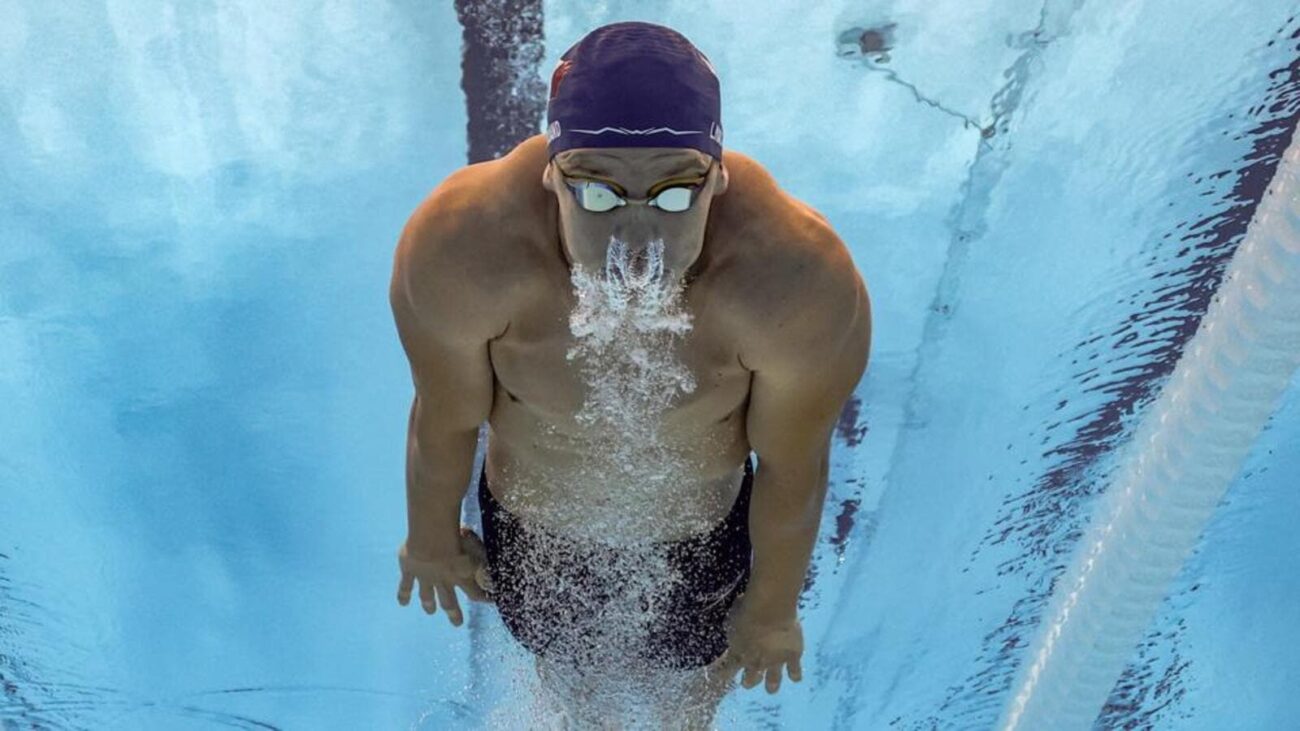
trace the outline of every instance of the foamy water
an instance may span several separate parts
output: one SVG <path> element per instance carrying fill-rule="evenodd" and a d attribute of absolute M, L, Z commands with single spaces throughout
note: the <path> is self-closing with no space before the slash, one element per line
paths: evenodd
<path fill-rule="evenodd" d="M 672 445 L 660 431 L 666 415 L 697 387 L 694 376 L 677 354 L 693 330 L 692 315 L 685 306 L 683 280 L 667 274 L 664 264 L 665 243 L 661 240 L 636 250 L 616 238 L 608 246 L 605 265 L 595 271 L 576 263 L 571 274 L 575 305 L 568 318 L 573 341 L 566 355 L 571 368 L 578 375 L 585 397 L 574 417 L 582 433 L 582 448 L 574 455 L 575 463 L 558 472 L 539 465 L 514 489 L 531 504 L 532 515 L 543 525 L 564 526 L 574 535 L 620 546 L 647 543 L 667 534 L 698 533 L 711 528 L 719 506 L 702 504 L 697 482 L 702 467 L 694 449 L 683 449 L 680 438 Z"/>
<path fill-rule="evenodd" d="M 652 481 L 664 477 L 665 468 L 673 467 L 661 446 L 658 430 L 662 417 L 680 394 L 691 393 L 697 386 L 691 373 L 675 356 L 672 342 L 689 334 L 693 328 L 690 314 L 684 310 L 681 281 L 669 281 L 664 278 L 663 241 L 657 240 L 644 252 L 634 255 L 622 241 L 615 240 L 608 246 L 605 270 L 593 274 L 576 264 L 571 279 L 578 302 L 568 321 L 575 340 L 566 357 L 578 366 L 588 395 L 575 419 L 599 438 L 604 456 L 614 457 L 626 477 Z"/>
<path fill-rule="evenodd" d="M 698 672 L 649 669 L 637 650 L 646 640 L 652 624 L 667 608 L 662 601 L 682 578 L 674 573 L 663 548 L 646 539 L 648 523 L 683 520 L 674 488 L 699 468 L 664 445 L 659 429 L 665 413 L 697 386 L 691 371 L 677 358 L 677 343 L 693 331 L 692 317 L 684 305 L 684 282 L 666 275 L 662 239 L 638 250 L 615 238 L 609 244 L 604 268 L 593 272 L 576 263 L 570 278 L 577 300 L 568 322 L 575 341 L 566 356 L 579 373 L 587 396 L 575 419 L 594 440 L 574 479 L 601 487 L 610 494 L 609 509 L 567 505 L 541 507 L 556 512 L 578 508 L 584 517 L 579 535 L 619 547 L 618 559 L 587 565 L 592 580 L 612 589 L 609 601 L 582 607 L 577 616 L 559 617 L 565 606 L 572 606 L 577 596 L 556 583 L 555 572 L 539 566 L 524 591 L 533 592 L 541 606 L 556 598 L 556 624 L 568 627 L 556 641 L 584 658 L 582 671 L 544 663 L 546 682 L 534 687 L 530 710 L 538 726 L 590 728 L 621 722 L 623 728 L 667 728 L 680 719 L 687 684 Z M 553 556 L 566 553 L 563 541 L 546 546 Z"/>

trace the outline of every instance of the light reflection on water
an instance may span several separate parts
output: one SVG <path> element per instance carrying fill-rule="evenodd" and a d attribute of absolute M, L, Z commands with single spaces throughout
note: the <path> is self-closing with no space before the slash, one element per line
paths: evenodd
<path fill-rule="evenodd" d="M 0 8 L 0 572 L 0 722 L 20 728 L 469 728 L 489 717 L 525 721 L 531 661 L 507 640 L 493 611 L 475 606 L 461 630 L 392 602 L 393 552 L 405 524 L 401 466 L 410 384 L 384 297 L 398 226 L 439 177 L 465 163 L 459 86 L 460 30 L 451 4 L 405 3 L 63 5 L 23 0 Z M 801 615 L 809 645 L 804 686 L 736 692 L 723 712 L 722 727 L 914 728 L 979 727 L 996 713 L 1002 674 L 1018 660 L 1036 599 L 1126 420 L 1141 408 L 1212 278 L 1274 149 L 1253 146 L 1293 114 L 1294 27 L 1292 3 L 1036 2 L 876 6 L 764 6 L 718 23 L 716 11 L 669 1 L 665 12 L 719 64 L 735 144 L 832 221 L 871 287 L 877 329 L 871 366 L 835 436 L 827 510 Z M 1294 394 L 1279 412 L 1206 542 L 1142 648 L 1113 712 L 1153 728 L 1283 727 L 1300 709 L 1281 683 L 1296 673 L 1294 624 L 1285 613 L 1300 592 L 1280 558 L 1300 552 L 1296 534 L 1297 404 Z M 889 58 L 871 69 L 834 56 L 838 28 L 892 23 Z M 550 60 L 582 29 L 618 18 L 602 3 L 547 13 Z M 688 381 L 649 344 L 620 366 L 656 372 L 654 388 L 630 399 L 688 393 Z M 607 271 L 633 291 L 649 289 L 661 264 L 650 258 Z M 689 333 L 688 319 L 636 319 L 648 343 Z M 612 334 L 590 301 L 586 356 Z M 587 405 L 589 419 L 622 419 L 610 393 Z"/>

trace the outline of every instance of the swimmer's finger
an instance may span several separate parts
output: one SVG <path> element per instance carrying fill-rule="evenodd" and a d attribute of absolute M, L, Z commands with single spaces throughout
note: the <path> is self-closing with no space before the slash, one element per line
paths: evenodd
<path fill-rule="evenodd" d="M 431 615 L 436 613 L 436 604 L 433 585 L 430 581 L 422 577 L 419 581 L 419 591 L 422 605 L 426 613 Z"/>
<path fill-rule="evenodd" d="M 477 568 L 475 572 L 475 583 L 486 592 L 495 592 L 495 585 L 491 577 L 491 573 L 488 566 L 484 565 Z"/>
<path fill-rule="evenodd" d="M 447 614 L 452 624 L 457 627 L 461 626 L 463 619 L 457 598 L 454 591 L 453 585 L 445 583 L 437 583 L 437 592 L 440 605 Z"/>
<path fill-rule="evenodd" d="M 762 678 L 763 672 L 761 666 L 754 664 L 746 663 L 742 680 L 742 684 L 744 688 L 749 689 L 755 687 Z"/>
<path fill-rule="evenodd" d="M 409 604 L 410 597 L 414 582 L 414 575 L 402 570 L 398 588 L 397 599 L 400 605 L 405 606 Z"/>
<path fill-rule="evenodd" d="M 730 649 L 726 649 L 724 668 L 729 677 L 734 677 L 743 666 L 742 658 Z"/>
<path fill-rule="evenodd" d="M 779 688 L 782 676 L 783 668 L 783 663 L 778 661 L 767 667 L 766 672 L 765 690 L 770 694 L 775 694 Z"/>
<path fill-rule="evenodd" d="M 406 563 L 407 551 L 405 542 L 397 550 L 400 575 L 397 598 L 400 605 L 406 606 L 409 602 L 414 580 L 413 574 L 407 570 Z"/>
<path fill-rule="evenodd" d="M 484 592 L 485 588 L 490 590 L 491 586 L 490 581 L 484 583 L 481 576 L 485 571 L 485 567 L 482 563 L 467 555 L 461 555 L 457 560 L 450 583 L 460 588 L 471 601 L 486 602 L 490 601 Z"/>
<path fill-rule="evenodd" d="M 788 671 L 791 681 L 796 682 L 800 682 L 802 678 L 801 659 L 797 654 L 789 663 Z"/>
<path fill-rule="evenodd" d="M 745 657 L 729 648 L 724 652 L 724 661 L 722 665 L 722 670 L 729 679 L 734 679 L 738 673 L 746 667 Z"/>
<path fill-rule="evenodd" d="M 490 600 L 474 578 L 457 584 L 471 601 L 484 602 L 489 602 Z"/>
<path fill-rule="evenodd" d="M 732 665 L 729 648 L 724 648 L 723 652 L 716 658 L 710 667 L 709 674 L 717 673 L 720 676 L 728 676 L 728 672 L 731 670 L 730 666 Z"/>

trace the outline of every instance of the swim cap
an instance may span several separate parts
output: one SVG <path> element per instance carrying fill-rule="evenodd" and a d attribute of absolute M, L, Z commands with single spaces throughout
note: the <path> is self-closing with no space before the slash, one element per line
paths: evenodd
<path fill-rule="evenodd" d="M 721 160 L 723 135 L 720 110 L 720 84 L 712 64 L 686 37 L 671 28 L 646 22 L 628 21 L 605 25 L 590 32 L 563 54 L 552 74 L 547 112 L 547 137 L 550 157 L 570 148 L 599 147 L 692 147 Z"/>

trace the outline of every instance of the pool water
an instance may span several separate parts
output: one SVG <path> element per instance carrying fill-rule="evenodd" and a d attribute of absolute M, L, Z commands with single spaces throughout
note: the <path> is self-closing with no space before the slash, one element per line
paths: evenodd
<path fill-rule="evenodd" d="M 396 237 L 416 204 L 448 174 L 469 162 L 467 134 L 492 118 L 462 90 L 462 21 L 452 4 L 372 0 L 50 3 L 0 2 L 0 697 L 3 729 L 410 728 L 529 728 L 531 662 L 488 607 L 473 605 L 462 628 L 395 602 L 397 547 L 405 536 L 404 452 L 411 383 L 386 299 Z M 850 249 L 872 295 L 872 360 L 834 431 L 828 497 L 800 614 L 806 639 L 803 683 L 732 692 L 717 718 L 720 729 L 988 729 L 997 722 L 1058 580 L 1125 445 L 1199 324 L 1300 117 L 1300 5 L 1274 0 L 1232 4 L 1167 0 L 1021 0 L 739 5 L 662 1 L 542 4 L 542 59 L 521 38 L 493 38 L 503 57 L 543 81 L 565 48 L 599 24 L 636 18 L 673 26 L 708 54 L 722 81 L 726 145 L 763 163 L 786 191 L 824 214 Z M 1288 729 L 1300 715 L 1298 630 L 1300 532 L 1300 387 L 1293 380 L 1111 693 L 1096 729 Z"/>

